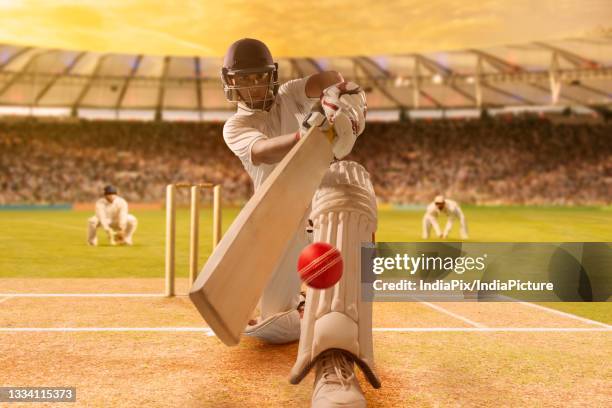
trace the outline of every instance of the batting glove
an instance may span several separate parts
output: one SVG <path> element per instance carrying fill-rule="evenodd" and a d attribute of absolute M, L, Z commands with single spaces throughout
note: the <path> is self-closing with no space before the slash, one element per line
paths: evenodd
<path fill-rule="evenodd" d="M 337 138 L 334 144 L 334 154 L 339 160 L 350 153 L 358 136 L 363 133 L 365 126 L 365 119 L 367 108 L 365 93 L 358 85 L 352 82 L 341 82 L 325 89 L 321 98 L 321 104 L 327 119 L 333 125 Z"/>
<path fill-rule="evenodd" d="M 300 127 L 300 137 L 302 137 L 313 127 L 320 127 L 322 131 L 327 131 L 329 128 L 329 123 L 326 118 L 324 114 L 315 109 L 310 112 L 303 121 Z"/>

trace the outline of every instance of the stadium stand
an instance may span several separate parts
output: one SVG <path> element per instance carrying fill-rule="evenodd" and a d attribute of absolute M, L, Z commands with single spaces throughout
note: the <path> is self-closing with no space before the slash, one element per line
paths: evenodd
<path fill-rule="evenodd" d="M 438 192 L 443 192 L 464 203 L 482 204 L 593 205 L 612 203 L 612 124 L 604 122 L 584 124 L 558 124 L 535 116 L 473 120 L 448 120 L 369 124 L 350 159 L 359 161 L 370 171 L 380 202 L 397 204 L 426 203 Z M 116 184 L 129 202 L 162 202 L 165 184 L 182 181 L 206 181 L 223 184 L 224 202 L 237 204 L 245 201 L 252 193 L 251 183 L 238 160 L 225 145 L 222 138 L 222 123 L 123 122 L 111 121 L 45 121 L 31 120 L 0 120 L 0 204 L 41 204 L 91 202 L 98 196 L 102 186 L 108 183 Z"/>

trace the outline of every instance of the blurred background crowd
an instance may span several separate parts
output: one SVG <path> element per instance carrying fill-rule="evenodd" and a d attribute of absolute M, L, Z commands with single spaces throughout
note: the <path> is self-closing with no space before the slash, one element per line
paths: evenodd
<path fill-rule="evenodd" d="M 349 159 L 362 163 L 370 173 L 380 202 L 398 204 L 427 203 L 440 192 L 463 203 L 490 204 L 610 204 L 612 200 L 612 123 L 558 124 L 533 116 L 471 120 L 446 120 L 391 123 L 369 123 Z M 223 203 L 243 203 L 252 193 L 251 182 L 240 162 L 224 144 L 221 123 L 176 123 L 96 121 L 55 122 L 30 120 L 26 121 L 0 121 L 0 204 L 40 204 L 92 202 L 99 197 L 104 184 L 114 184 L 129 202 L 162 202 L 166 184 L 174 182 L 208 182 L 223 184 Z"/>

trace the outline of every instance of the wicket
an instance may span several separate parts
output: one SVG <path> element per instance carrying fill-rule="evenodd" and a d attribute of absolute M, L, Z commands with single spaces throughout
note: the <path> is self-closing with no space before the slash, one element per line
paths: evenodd
<path fill-rule="evenodd" d="M 213 248 L 217 246 L 221 238 L 222 233 L 221 218 L 221 186 L 210 183 L 177 183 L 167 185 L 166 190 L 166 242 L 165 265 L 165 296 L 170 297 L 175 295 L 175 256 L 176 234 L 176 190 L 182 188 L 190 188 L 190 230 L 189 253 L 189 283 L 193 283 L 198 273 L 199 222 L 200 196 L 200 192 L 201 188 L 212 188 L 213 192 Z"/>

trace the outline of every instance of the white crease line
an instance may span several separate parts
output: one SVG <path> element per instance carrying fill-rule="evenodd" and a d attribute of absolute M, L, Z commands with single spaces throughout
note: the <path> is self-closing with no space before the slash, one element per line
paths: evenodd
<path fill-rule="evenodd" d="M 423 304 L 424 304 L 435 310 L 448 315 L 464 322 L 473 326 L 477 328 L 485 328 L 486 326 L 482 324 L 478 323 L 458 314 L 455 313 L 436 305 L 429 302 L 423 301 L 419 302 Z"/>
<path fill-rule="evenodd" d="M 1 297 L 3 297 L 4 298 L 0 299 L 0 303 L 2 303 L 12 298 L 14 296 L 9 295 L 5 297 L 4 296 L 3 294 L 2 296 L 0 296 Z"/>
<path fill-rule="evenodd" d="M 165 294 L 157 293 L 18 293 L 10 294 L 12 293 L 2 294 L 0 292 L 0 297 L 7 296 L 17 298 L 47 298 L 78 297 L 107 298 L 140 297 L 165 297 Z M 183 297 L 188 295 L 174 295 L 177 297 Z"/>
<path fill-rule="evenodd" d="M 214 336 L 214 332 L 210 328 L 192 327 L 44 327 L 40 328 L 32 327 L 20 327 L 18 328 L 0 328 L 0 333 L 3 332 L 200 332 L 210 336 Z"/>
<path fill-rule="evenodd" d="M 612 328 L 574 328 L 570 327 L 566 328 L 546 327 L 437 327 L 408 327 L 406 328 L 372 328 L 373 332 L 394 332 L 399 333 L 422 332 L 612 332 Z M 46 327 L 18 327 L 14 328 L 0 327 L 0 333 L 3 332 L 196 332 L 203 333 L 211 337 L 215 335 L 211 328 L 191 327 Z"/>
<path fill-rule="evenodd" d="M 157 293 L 64 293 L 0 293 L 0 297 L 4 297 L 4 299 L 0 299 L 0 303 L 12 298 L 60 298 L 64 297 L 71 298 L 146 298 L 165 297 L 165 294 Z M 599 326 L 605 328 L 612 328 L 612 326 L 607 324 L 572 314 L 529 302 L 517 302 L 513 299 L 507 298 L 512 301 L 526 306 L 535 308 L 586 323 Z M 486 325 L 481 324 L 429 302 L 423 301 L 418 301 L 440 312 L 460 320 L 475 327 L 486 327 Z M 174 297 L 186 297 L 186 294 L 179 294 Z"/>
<path fill-rule="evenodd" d="M 586 323 L 599 326 L 610 329 L 612 329 L 612 326 L 607 324 L 586 318 L 578 316 L 577 315 L 561 311 L 551 308 L 537 304 L 526 302 L 518 302 L 523 305 L 534 308 L 542 310 L 550 313 L 569 318 Z"/>
<path fill-rule="evenodd" d="M 425 328 L 414 327 L 410 328 L 373 328 L 374 332 L 444 332 L 605 332 L 612 331 L 612 328 L 570 328 L 540 327 L 480 327 L 468 328 L 462 327 L 456 328 L 452 327 L 446 328 L 442 327 L 434 328 Z"/>

